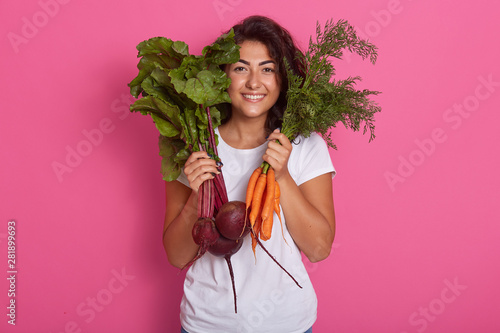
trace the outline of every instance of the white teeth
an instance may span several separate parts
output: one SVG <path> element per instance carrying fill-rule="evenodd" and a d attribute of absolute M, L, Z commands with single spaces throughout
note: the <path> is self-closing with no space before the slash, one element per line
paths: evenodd
<path fill-rule="evenodd" d="M 266 95 L 243 95 L 244 98 L 255 100 L 263 98 Z"/>

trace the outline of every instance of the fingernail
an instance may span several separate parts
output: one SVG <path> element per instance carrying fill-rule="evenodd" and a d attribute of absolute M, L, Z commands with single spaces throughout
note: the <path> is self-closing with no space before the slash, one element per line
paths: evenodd
<path fill-rule="evenodd" d="M 211 175 L 214 177 L 217 175 L 213 172 L 211 172 Z"/>
<path fill-rule="evenodd" d="M 212 158 L 213 156 L 211 154 L 207 154 L 208 157 Z"/>
<path fill-rule="evenodd" d="M 224 165 L 223 164 L 221 161 L 217 161 L 216 164 L 216 165 L 220 167 Z"/>
<path fill-rule="evenodd" d="M 221 168 L 219 167 L 216 168 L 219 173 L 221 172 Z"/>

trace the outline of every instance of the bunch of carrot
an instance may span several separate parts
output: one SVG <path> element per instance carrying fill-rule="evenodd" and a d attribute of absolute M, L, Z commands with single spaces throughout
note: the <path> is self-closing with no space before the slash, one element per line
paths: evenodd
<path fill-rule="evenodd" d="M 247 187 L 246 196 L 246 209 L 251 228 L 252 246 L 254 254 L 258 236 L 262 240 L 266 241 L 271 238 L 274 213 L 275 211 L 278 216 L 283 231 L 280 210 L 280 188 L 278 183 L 275 179 L 275 173 L 273 168 L 268 163 L 264 162 L 251 173 Z"/>

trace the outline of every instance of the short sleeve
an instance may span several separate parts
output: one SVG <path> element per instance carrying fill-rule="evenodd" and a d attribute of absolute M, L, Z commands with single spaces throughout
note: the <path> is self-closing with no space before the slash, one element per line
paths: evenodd
<path fill-rule="evenodd" d="M 189 182 L 187 178 L 187 177 L 184 172 L 184 168 L 182 168 L 181 172 L 176 180 L 188 187 L 190 187 Z"/>
<path fill-rule="evenodd" d="M 292 153 L 289 160 L 288 168 L 297 185 L 300 185 L 314 178 L 327 173 L 332 173 L 332 178 L 335 176 L 336 172 L 332 162 L 327 144 L 321 136 L 316 133 L 312 133 L 308 138 L 300 137 L 296 139 L 297 144 L 293 146 Z"/>

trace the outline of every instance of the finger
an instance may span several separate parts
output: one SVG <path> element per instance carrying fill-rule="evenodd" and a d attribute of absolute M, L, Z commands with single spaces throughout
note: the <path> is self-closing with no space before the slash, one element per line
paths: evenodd
<path fill-rule="evenodd" d="M 277 141 L 283 146 L 289 148 L 291 147 L 291 143 L 288 138 L 284 134 L 280 133 L 275 131 L 276 132 L 271 133 L 268 138 L 268 141 L 273 142 Z"/>
<path fill-rule="evenodd" d="M 278 171 L 282 169 L 284 164 L 286 163 L 286 157 L 276 153 L 275 151 L 270 151 L 263 155 L 263 160 L 270 164 L 275 170 L 276 171 Z"/>
<path fill-rule="evenodd" d="M 274 150 L 284 154 L 289 154 L 292 148 L 291 145 L 286 144 L 282 144 L 275 141 L 270 141 L 268 144 L 268 149 L 270 150 Z"/>
<path fill-rule="evenodd" d="M 283 162 L 287 160 L 290 154 L 290 150 L 278 143 L 273 141 L 272 141 L 268 143 L 268 147 L 265 152 L 265 156 L 266 155 L 274 159 L 279 162 Z"/>
<path fill-rule="evenodd" d="M 188 178 L 189 185 L 193 190 L 197 191 L 203 182 L 210 179 L 214 179 L 215 177 L 219 172 L 218 170 L 212 168 L 208 168 L 204 166 L 194 170 L 193 172 L 188 175 L 187 176 L 187 180 Z M 209 171 L 212 170 L 214 171 Z"/>
<path fill-rule="evenodd" d="M 270 164 L 270 166 L 274 169 L 275 173 L 275 180 L 277 180 L 288 173 L 287 162 L 287 160 L 276 159 L 276 158 L 267 154 L 263 156 L 263 160 Z"/>
<path fill-rule="evenodd" d="M 189 165 L 196 161 L 200 159 L 209 159 L 207 152 L 203 151 L 195 151 L 197 152 L 193 152 L 186 161 L 185 165 Z"/>
<path fill-rule="evenodd" d="M 195 162 L 194 162 L 184 169 L 184 172 L 190 181 L 206 173 L 211 173 L 218 174 L 219 172 L 216 165 L 214 160 L 212 160 L 203 159 Z"/>
<path fill-rule="evenodd" d="M 203 182 L 210 179 L 214 179 L 215 177 L 215 173 L 204 173 L 200 175 L 192 182 L 190 182 L 190 184 L 191 188 L 197 191 Z"/>
<path fill-rule="evenodd" d="M 277 161 L 279 163 L 283 164 L 287 162 L 291 153 L 292 147 L 287 147 L 273 141 L 274 142 L 269 142 L 268 147 L 267 151 L 266 149 L 266 154 Z"/>
<path fill-rule="evenodd" d="M 214 166 L 216 165 L 216 161 L 208 157 L 208 156 L 204 151 L 203 154 L 198 154 L 194 153 L 189 157 L 184 166 L 184 171 L 187 175 L 195 169 L 201 166 L 210 166 L 210 165 Z"/>

